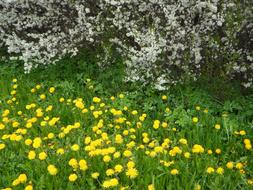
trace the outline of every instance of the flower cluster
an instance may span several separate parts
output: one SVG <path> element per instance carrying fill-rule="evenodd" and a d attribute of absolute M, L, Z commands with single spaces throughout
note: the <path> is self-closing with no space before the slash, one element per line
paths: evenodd
<path fill-rule="evenodd" d="M 214 0 L 208 1 L 196 0 L 192 1 L 188 0 L 169 1 L 163 0 L 147 0 L 131 1 L 127 0 L 115 1 L 102 0 L 84 1 L 78 0 L 72 1 L 68 0 L 36 1 L 29 0 L 11 1 L 0 0 L 0 43 L 8 48 L 8 52 L 24 61 L 25 65 L 25 71 L 29 72 L 34 67 L 41 64 L 54 63 L 66 54 L 75 55 L 80 47 L 89 46 L 98 46 L 109 42 L 117 47 L 124 57 L 127 68 L 127 76 L 126 80 L 148 82 L 152 80 L 157 88 L 162 89 L 168 83 L 174 83 L 180 81 L 186 74 L 196 78 L 208 68 L 212 67 L 213 72 L 219 71 L 231 78 L 238 78 L 243 81 L 245 86 L 250 86 L 252 82 L 253 59 L 252 50 L 252 41 L 253 31 L 251 18 L 252 14 L 250 3 L 244 2 L 239 3 L 235 0 L 224 1 Z"/>
<path fill-rule="evenodd" d="M 203 109 L 199 106 L 188 110 L 189 115 L 184 118 L 186 125 L 178 122 L 184 115 L 177 115 L 176 107 L 169 109 L 168 97 L 164 94 L 160 99 L 159 108 L 149 113 L 144 113 L 140 110 L 135 109 L 128 95 L 120 94 L 115 97 L 99 97 L 95 93 L 92 98 L 71 97 L 63 96 L 60 88 L 46 86 L 42 84 L 34 86 L 27 92 L 15 78 L 5 96 L 1 91 L 0 96 L 3 100 L 0 105 L 0 157 L 1 171 L 0 188 L 7 190 L 18 188 L 28 190 L 44 188 L 49 189 L 61 189 L 67 187 L 71 189 L 87 188 L 92 189 L 163 189 L 169 186 L 178 189 L 206 188 L 231 187 L 230 178 L 234 179 L 233 185 L 243 188 L 251 187 L 253 179 L 252 156 L 252 135 L 247 127 L 242 125 L 229 129 L 228 121 L 234 121 L 228 114 L 218 115 L 212 115 L 208 109 Z M 46 95 L 42 100 L 41 94 Z"/>

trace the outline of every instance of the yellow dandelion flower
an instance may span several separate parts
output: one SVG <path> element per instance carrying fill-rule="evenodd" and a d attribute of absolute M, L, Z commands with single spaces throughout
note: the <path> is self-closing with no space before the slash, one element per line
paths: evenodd
<path fill-rule="evenodd" d="M 253 179 L 248 179 L 247 181 L 248 185 L 253 185 Z"/>
<path fill-rule="evenodd" d="M 113 155 L 114 158 L 119 158 L 121 155 L 121 153 L 119 152 L 115 152 Z"/>
<path fill-rule="evenodd" d="M 0 143 L 0 150 L 4 149 L 6 146 L 4 143 Z"/>
<path fill-rule="evenodd" d="M 97 172 L 95 172 L 91 174 L 91 176 L 93 179 L 97 179 L 98 178 L 100 174 Z"/>
<path fill-rule="evenodd" d="M 86 171 L 88 168 L 88 166 L 86 160 L 83 159 L 79 161 L 80 170 Z"/>
<path fill-rule="evenodd" d="M 19 182 L 21 183 L 25 183 L 27 180 L 27 178 L 26 174 L 20 174 L 18 178 Z"/>
<path fill-rule="evenodd" d="M 155 190 L 155 188 L 153 184 L 149 184 L 151 185 L 148 185 L 148 190 Z"/>
<path fill-rule="evenodd" d="M 133 161 L 129 161 L 127 164 L 128 169 L 129 168 L 131 168 L 135 167 L 135 163 Z"/>
<path fill-rule="evenodd" d="M 240 130 L 242 131 L 239 131 L 239 134 L 242 136 L 246 135 L 246 132 L 244 130 Z"/>
<path fill-rule="evenodd" d="M 47 137 L 49 138 L 47 139 L 53 139 L 55 137 L 54 133 L 49 133 Z"/>
<path fill-rule="evenodd" d="M 220 124 L 217 124 L 213 127 L 216 127 L 214 128 L 218 130 L 222 127 L 221 126 Z"/>
<path fill-rule="evenodd" d="M 217 149 L 215 150 L 216 154 L 221 154 L 221 149 Z"/>
<path fill-rule="evenodd" d="M 197 117 L 193 117 L 192 119 L 193 123 L 198 123 L 199 119 Z"/>
<path fill-rule="evenodd" d="M 41 94 L 40 97 L 41 100 L 45 100 L 46 99 L 46 95 L 45 94 Z"/>
<path fill-rule="evenodd" d="M 17 179 L 16 179 L 12 182 L 12 186 L 16 186 L 20 184 L 20 181 Z"/>
<path fill-rule="evenodd" d="M 56 153 L 61 155 L 65 153 L 63 152 L 65 152 L 63 148 L 58 148 L 60 149 L 57 149 Z"/>
<path fill-rule="evenodd" d="M 101 99 L 97 97 L 93 97 L 93 102 L 96 103 L 100 103 L 101 101 Z"/>
<path fill-rule="evenodd" d="M 178 175 L 179 173 L 180 172 L 176 169 L 173 169 L 169 172 L 173 175 Z"/>
<path fill-rule="evenodd" d="M 27 185 L 24 190 L 33 190 L 33 186 L 31 185 Z"/>
<path fill-rule="evenodd" d="M 201 145 L 195 144 L 192 149 L 192 152 L 195 153 L 203 153 L 204 151 L 204 149 Z"/>
<path fill-rule="evenodd" d="M 243 168 L 243 164 L 239 162 L 240 163 L 237 163 L 235 167 L 238 169 L 242 169 Z"/>
<path fill-rule="evenodd" d="M 36 137 L 33 141 L 33 146 L 35 149 L 40 147 L 42 142 L 41 138 L 40 137 Z"/>
<path fill-rule="evenodd" d="M 76 181 L 77 179 L 77 175 L 75 174 L 70 174 L 69 177 L 69 181 L 72 182 Z"/>
<path fill-rule="evenodd" d="M 43 152 L 39 153 L 39 158 L 40 160 L 44 160 L 48 157 L 47 156 L 46 152 Z"/>
<path fill-rule="evenodd" d="M 189 152 L 185 152 L 184 155 L 185 158 L 190 158 L 190 153 Z"/>
<path fill-rule="evenodd" d="M 50 175 L 56 175 L 58 173 L 58 169 L 53 165 L 49 165 L 47 168 L 48 171 Z"/>
<path fill-rule="evenodd" d="M 252 149 L 252 145 L 250 144 L 246 144 L 245 147 L 245 149 L 250 150 Z"/>
<path fill-rule="evenodd" d="M 220 174 L 220 175 L 224 173 L 224 169 L 222 167 L 218 167 L 216 171 L 216 173 Z"/>
<path fill-rule="evenodd" d="M 129 168 L 128 170 L 127 168 L 126 175 L 131 179 L 133 179 L 137 177 L 138 176 L 138 172 L 137 169 L 133 168 Z"/>
<path fill-rule="evenodd" d="M 168 99 L 166 95 L 163 95 L 162 98 L 162 100 L 166 101 Z"/>
<path fill-rule="evenodd" d="M 132 156 L 132 152 L 129 150 L 125 150 L 123 153 L 123 154 L 125 157 L 129 157 Z"/>
<path fill-rule="evenodd" d="M 197 184 L 194 186 L 194 190 L 201 190 L 201 185 Z"/>
<path fill-rule="evenodd" d="M 226 165 L 227 168 L 229 169 L 233 169 L 234 165 L 233 162 L 228 162 Z"/>
<path fill-rule="evenodd" d="M 214 168 L 210 167 L 208 167 L 206 171 L 209 175 L 210 174 L 214 172 L 215 171 Z"/>
<path fill-rule="evenodd" d="M 123 166 L 119 164 L 114 167 L 115 172 L 119 173 L 123 171 Z"/>
<path fill-rule="evenodd" d="M 103 158 L 103 161 L 106 162 L 106 163 L 111 161 L 111 157 L 109 155 L 105 155 Z"/>
<path fill-rule="evenodd" d="M 187 140 L 183 138 L 178 140 L 180 141 L 179 142 L 182 144 L 187 145 Z"/>
<path fill-rule="evenodd" d="M 39 84 L 34 87 L 38 90 L 41 88 L 41 84 L 40 86 Z"/>
<path fill-rule="evenodd" d="M 25 145 L 29 146 L 30 145 L 32 144 L 32 140 L 30 139 L 26 139 L 25 141 Z"/>
<path fill-rule="evenodd" d="M 106 175 L 109 176 L 111 176 L 115 173 L 113 169 L 107 169 L 106 171 Z"/>
<path fill-rule="evenodd" d="M 35 159 L 36 155 L 35 151 L 29 151 L 28 155 L 28 159 L 31 160 Z"/>
<path fill-rule="evenodd" d="M 74 151 L 78 151 L 80 148 L 81 147 L 77 144 L 75 144 L 71 146 L 71 150 Z"/>
<path fill-rule="evenodd" d="M 49 90 L 50 93 L 54 93 L 55 92 L 55 88 L 54 87 L 50 87 Z"/>
<path fill-rule="evenodd" d="M 195 108 L 198 112 L 199 110 L 200 112 L 201 108 L 200 106 L 196 106 Z"/>
<path fill-rule="evenodd" d="M 75 169 L 79 168 L 78 167 L 78 161 L 74 158 L 73 158 L 69 160 L 68 164 Z"/>

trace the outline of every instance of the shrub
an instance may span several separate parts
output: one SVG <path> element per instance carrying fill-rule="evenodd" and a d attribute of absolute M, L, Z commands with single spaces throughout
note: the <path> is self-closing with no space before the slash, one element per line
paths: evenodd
<path fill-rule="evenodd" d="M 197 0 L 192 1 L 186 0 L 171 1 L 161 0 L 91 0 L 84 1 L 78 0 L 55 0 L 51 1 L 13 0 L 0 0 L 0 27 L 2 44 L 8 48 L 8 52 L 24 61 L 25 71 L 28 72 L 39 64 L 53 64 L 67 54 L 75 55 L 81 47 L 88 46 L 96 47 L 110 43 L 115 46 L 125 59 L 127 75 L 126 80 L 135 81 L 141 81 L 145 84 L 151 82 L 159 89 L 163 89 L 166 85 L 182 81 L 189 77 L 196 79 L 202 74 L 217 75 L 229 79 L 239 79 L 247 87 L 251 86 L 253 77 L 252 32 L 252 6 L 250 1 L 240 2 L 233 0 L 228 1 L 218 0 L 205 1 Z"/>

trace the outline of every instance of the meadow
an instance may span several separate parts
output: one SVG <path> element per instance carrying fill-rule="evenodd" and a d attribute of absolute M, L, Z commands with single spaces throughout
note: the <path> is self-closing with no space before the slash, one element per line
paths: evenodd
<path fill-rule="evenodd" d="M 100 70 L 93 66 L 83 65 L 85 69 L 62 64 L 51 66 L 46 70 L 37 70 L 29 74 L 22 73 L 20 67 L 14 63 L 4 63 L 0 69 L 0 187 L 2 190 L 18 189 L 30 190 L 35 189 L 59 190 L 84 189 L 120 189 L 143 190 L 184 189 L 189 190 L 212 189 L 253 189 L 253 153 L 252 149 L 253 137 L 253 98 L 251 94 L 244 95 L 240 94 L 240 90 L 224 86 L 224 91 L 220 90 L 220 97 L 214 97 L 215 87 L 211 89 L 198 88 L 192 83 L 160 92 L 150 88 L 121 82 L 122 73 L 120 66 L 114 65 L 106 70 Z"/>
<path fill-rule="evenodd" d="M 253 190 L 253 21 L 253 0 L 248 0 L 108 0 L 52 0 L 48 1 L 20 0 L 0 0 L 0 190 L 174 190 Z"/>

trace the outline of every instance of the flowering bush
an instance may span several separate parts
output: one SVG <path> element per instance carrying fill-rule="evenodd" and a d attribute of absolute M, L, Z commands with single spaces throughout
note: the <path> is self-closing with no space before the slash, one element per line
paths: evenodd
<path fill-rule="evenodd" d="M 40 64 L 54 63 L 66 54 L 75 55 L 80 47 L 87 46 L 96 46 L 109 42 L 116 46 L 118 51 L 124 56 L 128 75 L 126 79 L 133 81 L 137 80 L 146 83 L 151 81 L 155 83 L 156 87 L 162 89 L 166 83 L 174 83 L 180 81 L 185 76 L 190 76 L 196 79 L 205 70 L 209 71 L 210 67 L 229 78 L 239 78 L 245 86 L 251 86 L 253 77 L 252 48 L 252 10 L 249 2 L 239 3 L 235 0 L 225 1 L 217 0 L 205 1 L 197 0 L 193 1 L 185 0 L 172 1 L 160 0 L 141 0 L 137 1 L 123 0 L 118 1 L 112 0 L 94 0 L 90 1 L 72 0 L 36 1 L 28 0 L 0 0 L 0 25 L 2 44 L 8 48 L 8 52 L 24 61 L 26 73 Z"/>

